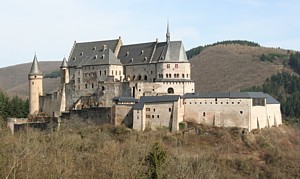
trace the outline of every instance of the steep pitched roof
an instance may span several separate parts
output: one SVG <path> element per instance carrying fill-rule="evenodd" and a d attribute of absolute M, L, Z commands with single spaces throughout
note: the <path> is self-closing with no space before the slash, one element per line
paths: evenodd
<path fill-rule="evenodd" d="M 103 54 L 103 49 L 111 49 L 112 53 L 116 48 L 118 44 L 119 39 L 115 39 L 117 40 L 97 41 L 93 42 L 75 43 L 72 50 L 70 57 L 68 61 L 68 66 L 71 67 L 76 67 L 82 65 L 91 65 L 87 62 L 91 62 L 90 59 L 92 59 L 96 56 L 97 56 L 101 57 Z"/>
<path fill-rule="evenodd" d="M 42 75 L 42 73 L 39 67 L 36 54 L 35 53 L 33 61 L 29 75 Z"/>
<path fill-rule="evenodd" d="M 119 52 L 118 57 L 120 60 L 121 58 L 121 63 L 124 64 L 128 65 L 132 64 L 149 63 L 150 60 L 154 49 L 155 49 L 156 42 L 151 42 L 147 43 L 143 43 L 139 44 L 127 45 L 122 46 Z"/>
<path fill-rule="evenodd" d="M 133 109 L 135 110 L 139 110 L 143 109 L 145 103 L 154 103 L 167 102 L 171 102 L 178 101 L 180 97 L 180 95 L 164 95 L 162 96 L 143 96 L 141 97 L 139 102 L 138 103 L 134 105 Z"/>
<path fill-rule="evenodd" d="M 181 41 L 172 41 L 168 43 L 167 42 L 167 47 L 164 55 L 164 59 L 160 61 L 169 62 L 188 62 L 188 61 L 185 50 Z"/>
<path fill-rule="evenodd" d="M 122 46 L 118 55 L 118 58 L 121 59 L 121 63 L 125 65 L 138 64 L 152 63 L 163 62 L 188 62 L 185 50 L 181 41 L 170 41 L 169 43 L 165 42 L 152 42 L 139 44 L 127 45 Z"/>
<path fill-rule="evenodd" d="M 112 51 L 111 49 L 102 49 L 104 50 L 99 50 L 96 55 L 89 57 L 91 58 L 86 58 L 86 60 L 83 60 L 81 64 L 80 64 L 81 66 L 94 65 L 122 65 L 120 61 L 115 55 Z"/>
<path fill-rule="evenodd" d="M 67 68 L 68 67 L 67 63 L 66 58 L 64 58 L 62 63 L 60 67 L 61 68 Z"/>

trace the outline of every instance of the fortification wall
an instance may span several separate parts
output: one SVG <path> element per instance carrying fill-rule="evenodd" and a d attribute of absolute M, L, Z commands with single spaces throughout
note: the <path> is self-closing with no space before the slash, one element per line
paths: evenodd
<path fill-rule="evenodd" d="M 133 111 L 132 109 L 133 105 L 114 105 L 112 108 L 112 121 L 115 126 L 124 125 L 130 128 L 132 128 L 133 124 Z"/>
<path fill-rule="evenodd" d="M 73 110 L 69 111 L 68 119 L 71 120 L 79 120 L 93 122 L 97 124 L 112 124 L 111 112 L 111 108 L 109 107 L 101 107 L 97 108 L 89 108 L 78 110 Z"/>
<path fill-rule="evenodd" d="M 40 96 L 40 111 L 44 112 L 45 113 L 50 116 L 54 116 L 54 113 L 60 111 L 61 101 L 61 93 L 57 92 L 55 92 L 51 94 L 47 94 L 43 96 Z"/>
<path fill-rule="evenodd" d="M 280 108 L 280 104 L 267 104 L 267 112 L 268 116 L 267 121 L 269 127 L 281 125 L 282 123 L 282 117 Z"/>
<path fill-rule="evenodd" d="M 185 99 L 184 102 L 185 107 L 184 114 L 184 121 L 190 122 L 194 122 L 199 124 L 212 125 L 222 127 L 220 126 L 229 127 L 235 127 L 248 128 L 249 124 L 250 111 L 251 101 L 250 99 L 230 99 L 226 98 L 222 99 L 206 98 L 208 99 L 202 98 L 196 98 L 194 99 Z"/>

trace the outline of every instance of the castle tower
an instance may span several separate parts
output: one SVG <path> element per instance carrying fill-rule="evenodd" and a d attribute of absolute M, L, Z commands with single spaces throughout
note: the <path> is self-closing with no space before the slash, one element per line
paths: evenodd
<path fill-rule="evenodd" d="M 62 85 L 64 83 L 69 83 L 69 74 L 68 65 L 66 59 L 67 58 L 64 58 L 60 68 L 61 70 L 61 81 Z"/>
<path fill-rule="evenodd" d="M 36 115 L 39 111 L 39 98 L 43 93 L 43 89 L 42 80 L 43 78 L 42 73 L 39 67 L 37 59 L 36 54 L 35 54 L 34 58 L 29 75 L 28 74 L 29 84 L 29 114 L 34 115 Z"/>
<path fill-rule="evenodd" d="M 61 97 L 60 112 L 66 111 L 66 84 L 69 83 L 69 72 L 67 62 L 65 58 L 64 58 L 60 68 L 61 70 L 61 84 L 62 86 L 61 91 L 62 89 L 61 93 Z"/>

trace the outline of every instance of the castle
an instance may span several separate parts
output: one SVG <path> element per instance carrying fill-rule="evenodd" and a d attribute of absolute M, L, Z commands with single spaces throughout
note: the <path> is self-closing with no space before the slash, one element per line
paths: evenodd
<path fill-rule="evenodd" d="M 60 67 L 61 75 L 61 86 L 59 90 L 50 94 L 43 94 L 42 81 L 43 77 L 35 54 L 30 72 L 28 76 L 29 82 L 30 115 L 37 115 L 40 111 L 55 117 L 60 116 L 67 119 L 77 119 L 90 120 L 98 124 L 109 123 L 117 126 L 123 124 L 136 130 L 142 131 L 149 127 L 154 130 L 158 127 L 166 127 L 173 131 L 179 131 L 179 123 L 190 122 L 218 126 L 234 126 L 244 128 L 250 131 L 254 129 L 282 125 L 282 120 L 279 102 L 269 95 L 261 92 L 202 93 L 195 93 L 194 83 L 190 75 L 191 68 L 182 41 L 170 41 L 169 25 L 167 26 L 166 41 L 161 43 L 157 40 L 153 42 L 128 45 L 123 45 L 121 37 L 113 40 L 78 43 L 75 41 L 68 60 L 64 58 Z"/>

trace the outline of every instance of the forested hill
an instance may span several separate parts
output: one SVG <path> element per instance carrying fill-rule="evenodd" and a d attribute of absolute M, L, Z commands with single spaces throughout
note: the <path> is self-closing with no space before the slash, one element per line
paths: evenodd
<path fill-rule="evenodd" d="M 244 40 L 229 40 L 225 41 L 217 42 L 215 43 L 203 46 L 199 46 L 191 49 L 186 52 L 187 54 L 188 59 L 192 58 L 192 57 L 197 55 L 201 53 L 201 51 L 202 51 L 207 48 L 210 47 L 220 45 L 227 45 L 234 44 L 248 46 L 256 47 L 260 47 L 261 46 L 257 43 Z"/>

